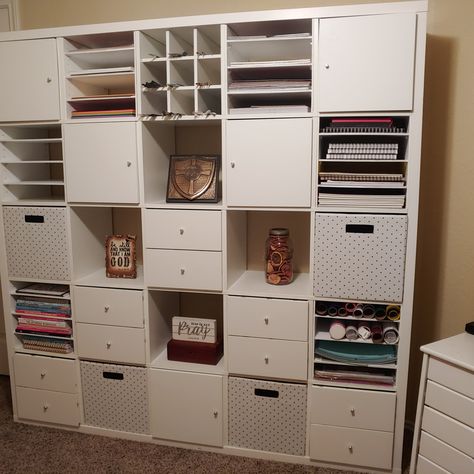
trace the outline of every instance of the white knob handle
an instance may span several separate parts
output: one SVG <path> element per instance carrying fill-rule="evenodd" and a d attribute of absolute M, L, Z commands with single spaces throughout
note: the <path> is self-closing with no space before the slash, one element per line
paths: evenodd
<path fill-rule="evenodd" d="M 104 308 L 104 312 L 107 313 L 109 311 L 110 307 L 109 305 L 105 305 Z"/>
<path fill-rule="evenodd" d="M 327 64 L 324 65 L 325 69 L 329 69 L 330 68 L 329 64 L 325 63 Z"/>
<path fill-rule="evenodd" d="M 49 404 L 45 403 L 43 406 L 43 410 L 46 411 L 48 410 L 49 406 Z"/>
<path fill-rule="evenodd" d="M 40 375 L 42 379 L 46 376 L 46 371 L 42 371 Z"/>
<path fill-rule="evenodd" d="M 350 412 L 352 416 L 355 416 L 355 408 L 351 407 L 353 408 L 350 408 Z"/>
<path fill-rule="evenodd" d="M 46 81 L 47 83 L 51 83 L 52 82 L 52 78 L 48 77 L 47 77 Z"/>
<path fill-rule="evenodd" d="M 132 164 L 131 161 L 127 161 L 126 163 L 127 167 L 131 167 Z"/>
<path fill-rule="evenodd" d="M 183 275 L 185 274 L 185 269 L 183 268 L 180 269 L 180 274 Z"/>
<path fill-rule="evenodd" d="M 235 168 L 235 162 L 231 162 L 231 164 L 230 162 L 231 168 Z"/>
<path fill-rule="evenodd" d="M 268 325 L 269 323 L 269 319 L 270 318 L 266 317 L 264 319 L 265 324 Z"/>
<path fill-rule="evenodd" d="M 351 454 L 353 451 L 353 447 L 350 443 L 348 446 L 348 449 Z"/>
<path fill-rule="evenodd" d="M 110 342 L 112 341 L 108 341 L 106 344 L 106 348 L 109 349 L 110 348 L 112 343 Z"/>
<path fill-rule="evenodd" d="M 270 357 L 266 356 L 264 358 L 266 364 L 270 363 L 269 362 L 269 358 Z"/>
<path fill-rule="evenodd" d="M 214 411 L 213 414 L 214 418 L 217 418 L 218 416 L 218 411 Z"/>
<path fill-rule="evenodd" d="M 179 234 L 182 235 L 184 234 L 184 228 L 180 228 L 179 230 Z"/>

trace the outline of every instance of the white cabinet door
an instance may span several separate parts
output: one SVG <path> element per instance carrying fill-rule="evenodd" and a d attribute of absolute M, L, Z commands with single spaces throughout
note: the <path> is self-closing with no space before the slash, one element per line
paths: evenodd
<path fill-rule="evenodd" d="M 66 170 L 66 189 L 69 202 L 134 203 L 139 203 L 137 160 L 137 147 L 136 128 L 134 122 L 118 122 L 116 123 L 97 123 L 65 124 L 64 129 L 64 143 Z"/>
<path fill-rule="evenodd" d="M 60 120 L 57 53 L 55 39 L 41 39 L 36 40 L 5 42 L 0 42 L 0 122 L 11 121 Z"/>
<path fill-rule="evenodd" d="M 416 15 L 411 13 L 321 19 L 320 24 L 318 73 L 317 82 L 319 86 L 319 110 L 323 112 L 411 110 L 413 99 L 414 61 L 416 29 Z"/>
<path fill-rule="evenodd" d="M 223 446 L 223 421 L 222 376 L 151 369 L 150 375 L 151 425 L 151 431 L 153 436 L 158 438 L 214 446 Z"/>
<path fill-rule="evenodd" d="M 309 207 L 311 198 L 311 174 L 312 120 L 304 117 L 294 119 L 234 120 L 227 122 L 227 201 L 229 206 Z"/>

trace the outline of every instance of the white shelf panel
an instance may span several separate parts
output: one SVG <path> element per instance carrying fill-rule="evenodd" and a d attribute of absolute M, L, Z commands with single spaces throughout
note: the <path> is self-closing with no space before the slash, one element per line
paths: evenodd
<path fill-rule="evenodd" d="M 274 113 L 262 113 L 258 114 L 256 113 L 242 114 L 244 113 L 235 114 L 229 113 L 225 118 L 229 120 L 255 119 L 264 119 L 271 118 L 269 119 L 280 118 L 305 118 L 314 116 L 314 114 L 310 112 L 296 113 L 286 113 L 276 112 Z"/>
<path fill-rule="evenodd" d="M 392 208 L 388 207 L 384 208 L 364 207 L 344 207 L 326 206 L 318 205 L 316 208 L 316 212 L 323 212 L 346 213 L 371 213 L 375 214 L 379 213 L 384 214 L 407 214 L 407 208 Z"/>
<path fill-rule="evenodd" d="M 0 162 L 2 164 L 7 164 L 5 165 L 12 164 L 16 165 L 19 164 L 26 164 L 30 165 L 39 164 L 64 164 L 63 160 L 4 160 Z"/>
<path fill-rule="evenodd" d="M 174 361 L 167 360 L 167 352 L 166 348 L 158 355 L 158 357 L 151 362 L 150 367 L 162 369 L 183 371 L 188 372 L 193 372 L 209 374 L 224 375 L 225 373 L 225 368 L 224 357 L 221 358 L 217 365 L 202 364 Z"/>
<path fill-rule="evenodd" d="M 324 381 L 316 379 L 313 379 L 313 385 L 328 386 L 345 388 L 362 389 L 369 389 L 380 391 L 385 391 L 394 392 L 397 390 L 396 386 L 391 386 L 380 384 L 372 384 L 368 383 L 364 384 L 357 383 L 339 382 Z"/>
<path fill-rule="evenodd" d="M 166 203 L 164 200 L 159 202 L 149 202 L 145 203 L 145 208 L 166 209 L 176 209 L 199 210 L 223 210 L 222 202 L 216 203 L 201 203 L 197 202 L 195 203 L 191 202 L 187 203 Z"/>
<path fill-rule="evenodd" d="M 378 343 L 374 343 L 371 339 L 365 340 L 359 337 L 358 339 L 352 340 L 346 338 L 340 339 L 335 339 L 331 338 L 328 331 L 318 330 L 315 336 L 315 340 L 338 342 L 346 343 L 365 344 L 389 346 L 398 346 L 398 343 L 396 344 Z"/>
<path fill-rule="evenodd" d="M 81 60 L 81 63 L 98 68 L 108 68 L 124 66 L 132 66 L 134 59 L 134 46 L 129 46 L 127 47 L 115 47 L 105 48 L 85 49 L 66 52 L 65 55 L 73 59 Z"/>
<path fill-rule="evenodd" d="M 48 356 L 52 356 L 60 358 L 72 359 L 76 359 L 76 356 L 74 352 L 68 353 L 60 353 L 49 351 L 45 351 L 33 350 L 25 349 L 21 347 L 17 346 L 15 350 L 16 353 L 20 353 L 38 355 Z"/>
<path fill-rule="evenodd" d="M 320 315 L 316 313 L 315 317 L 320 319 L 335 320 L 347 321 L 348 320 L 356 321 L 377 322 L 381 323 L 385 322 L 398 323 L 401 321 L 397 320 L 393 321 L 388 319 L 378 320 L 375 318 L 364 318 L 360 317 L 360 318 L 352 316 L 336 316 Z"/>
<path fill-rule="evenodd" d="M 329 359 L 325 359 L 321 357 L 314 357 L 314 363 L 332 365 L 337 365 L 351 367 L 366 367 L 370 368 L 389 369 L 397 369 L 397 364 L 373 364 L 349 363 L 334 361 Z"/>
<path fill-rule="evenodd" d="M 227 43 L 231 44 L 246 43 L 267 43 L 283 41 L 309 41 L 312 39 L 312 35 L 292 36 L 285 36 L 266 36 L 244 37 L 241 38 L 237 37 L 227 37 Z"/>
<path fill-rule="evenodd" d="M 77 76 L 70 75 L 66 78 L 72 81 L 87 83 L 87 84 L 109 88 L 117 87 L 125 87 L 129 86 L 133 91 L 134 83 L 134 72 L 128 73 L 113 73 L 93 74 L 75 75 Z"/>
<path fill-rule="evenodd" d="M 0 139 L 1 144 L 2 143 L 60 143 L 62 142 L 62 138 L 31 138 L 29 139 L 25 138 L 23 139 Z"/>
<path fill-rule="evenodd" d="M 179 117 L 168 117 L 148 115 L 143 115 L 139 118 L 143 121 L 165 121 L 172 122 L 194 122 L 198 121 L 200 122 L 220 120 L 222 119 L 222 115 L 211 115 L 207 116 L 203 115 L 183 115 Z"/>
<path fill-rule="evenodd" d="M 143 265 L 137 265 L 137 279 L 121 278 L 106 278 L 105 266 L 94 272 L 86 276 L 75 279 L 74 284 L 78 286 L 93 286 L 109 288 L 138 289 L 144 289 Z M 105 249 L 104 251 L 104 263 L 105 261 Z"/>
<path fill-rule="evenodd" d="M 311 95 L 311 88 L 279 89 L 255 89 L 247 89 L 243 90 L 237 89 L 228 89 L 228 95 L 236 96 L 251 95 L 281 95 L 290 96 L 294 95 L 298 97 L 302 95 Z"/>
<path fill-rule="evenodd" d="M 293 282 L 287 285 L 272 285 L 265 282 L 265 272 L 263 271 L 247 271 L 227 290 L 227 294 L 247 296 L 260 296 L 273 298 L 307 299 L 312 297 L 312 283 L 309 274 L 305 273 L 298 274 L 294 274 L 294 278 Z"/>
<path fill-rule="evenodd" d="M 6 199 L 2 201 L 3 204 L 11 206 L 34 206 L 38 205 L 43 206 L 65 206 L 65 202 L 64 197 L 56 197 L 58 198 L 51 197 L 46 198 L 26 199 L 8 200 Z M 25 279 L 21 280 L 28 281 L 35 281 L 37 280 Z"/>
<path fill-rule="evenodd" d="M 45 186 L 62 186 L 64 185 L 64 181 L 54 180 L 43 180 L 39 181 L 29 181 L 13 182 L 9 182 L 7 181 L 3 183 L 6 186 L 38 186 L 36 185 Z"/>

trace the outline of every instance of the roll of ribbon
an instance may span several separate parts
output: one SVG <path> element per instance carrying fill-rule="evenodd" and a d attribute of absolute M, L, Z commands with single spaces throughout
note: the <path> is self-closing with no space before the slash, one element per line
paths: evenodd
<path fill-rule="evenodd" d="M 371 338 L 372 334 L 370 327 L 365 323 L 363 322 L 359 322 L 357 330 L 359 335 L 362 339 L 367 340 Z"/>
<path fill-rule="evenodd" d="M 338 321 L 335 321 L 331 323 L 329 330 L 329 334 L 331 338 L 332 339 L 339 340 L 344 339 L 346 334 L 346 330 L 345 326 L 342 322 Z"/>
<path fill-rule="evenodd" d="M 391 320 L 391 321 L 395 321 L 400 319 L 400 307 L 397 305 L 388 305 L 386 311 L 387 318 Z"/>
<path fill-rule="evenodd" d="M 336 316 L 338 313 L 338 305 L 334 303 L 332 303 L 328 306 L 327 310 L 327 314 L 330 316 Z"/>
<path fill-rule="evenodd" d="M 363 315 L 363 305 L 361 304 L 357 304 L 354 309 L 353 312 L 353 316 L 356 317 L 362 317 Z"/>
<path fill-rule="evenodd" d="M 375 323 L 371 325 L 372 339 L 373 343 L 382 343 L 384 339 L 383 332 L 383 328 L 381 324 L 379 323 Z"/>
<path fill-rule="evenodd" d="M 348 313 L 344 305 L 341 305 L 338 309 L 338 316 L 344 317 L 348 315 Z"/>
<path fill-rule="evenodd" d="M 386 317 L 386 307 L 384 306 L 376 306 L 375 309 L 375 313 L 374 315 L 375 319 L 380 320 L 384 320 Z"/>
<path fill-rule="evenodd" d="M 356 326 L 352 325 L 348 325 L 346 326 L 345 335 L 348 340 L 355 340 L 359 338 L 358 328 Z"/>
<path fill-rule="evenodd" d="M 323 302 L 317 302 L 316 305 L 316 314 L 321 315 L 327 315 L 327 310 L 328 308 L 327 303 Z"/>
<path fill-rule="evenodd" d="M 370 319 L 374 318 L 375 314 L 375 307 L 372 305 L 371 305 L 368 304 L 363 306 L 363 317 L 369 319 Z"/>
<path fill-rule="evenodd" d="M 351 302 L 349 302 L 345 304 L 345 308 L 348 314 L 353 313 L 354 310 L 356 306 L 356 304 Z"/>
<path fill-rule="evenodd" d="M 385 343 L 390 344 L 394 344 L 398 343 L 399 339 L 399 333 L 398 329 L 396 325 L 392 323 L 384 323 L 383 326 L 383 339 Z"/>

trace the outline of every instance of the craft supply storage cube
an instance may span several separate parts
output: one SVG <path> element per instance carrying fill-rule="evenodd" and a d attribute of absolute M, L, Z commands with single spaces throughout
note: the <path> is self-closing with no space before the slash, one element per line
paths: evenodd
<path fill-rule="evenodd" d="M 228 377 L 228 395 L 229 411 L 228 415 L 229 431 L 229 445 L 237 447 L 304 456 L 305 452 L 306 439 L 305 435 L 306 430 L 307 392 L 306 385 L 264 381 L 244 378 Z"/>
<path fill-rule="evenodd" d="M 54 207 L 21 207 L 5 206 L 3 212 L 5 239 L 9 278 L 26 278 L 46 280 L 70 280 L 70 243 L 67 220 L 66 208 Z"/>
<path fill-rule="evenodd" d="M 402 302 L 404 277 L 407 231 L 407 216 L 399 215 L 337 214 L 317 214 L 315 224 L 314 294 L 319 297 L 340 298 L 394 302 Z"/>
<path fill-rule="evenodd" d="M 83 361 L 80 363 L 84 411 L 84 421 L 86 425 L 114 430 L 137 433 L 149 434 L 148 385 L 146 368 Z"/>

